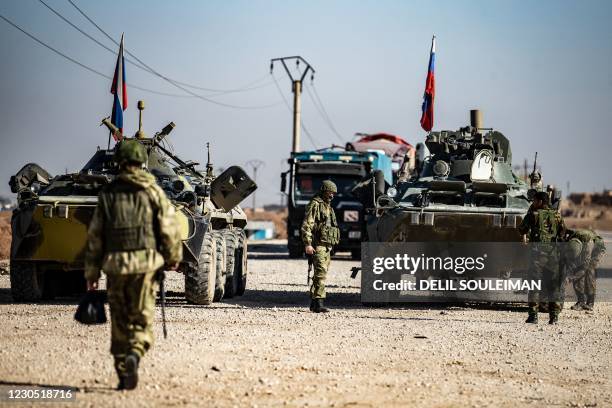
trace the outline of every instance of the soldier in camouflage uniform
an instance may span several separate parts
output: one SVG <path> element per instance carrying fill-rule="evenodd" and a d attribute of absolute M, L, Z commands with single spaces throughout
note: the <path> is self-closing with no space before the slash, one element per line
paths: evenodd
<path fill-rule="evenodd" d="M 328 312 L 328 309 L 324 307 L 325 291 L 325 281 L 330 262 L 332 248 L 339 243 L 339 231 L 334 211 L 330 204 L 337 191 L 336 185 L 330 180 L 325 180 L 322 184 L 320 191 L 310 202 L 307 207 L 305 217 L 301 229 L 302 239 L 307 256 L 313 256 L 314 273 L 310 290 L 311 299 L 310 310 L 315 313 Z"/>
<path fill-rule="evenodd" d="M 155 273 L 166 265 L 166 269 L 176 270 L 182 257 L 182 246 L 176 222 L 175 210 L 156 183 L 156 179 L 142 167 L 148 158 L 145 149 L 138 141 L 126 140 L 118 146 L 115 156 L 116 161 L 120 166 L 120 172 L 116 179 L 102 190 L 98 198 L 98 204 L 89 227 L 85 267 L 85 275 L 89 290 L 97 289 L 101 269 L 107 276 L 107 289 L 111 315 L 111 351 L 119 381 L 118 389 L 135 389 L 138 379 L 138 367 L 140 360 L 153 344 L 153 324 L 156 290 Z"/>
<path fill-rule="evenodd" d="M 562 240 L 565 229 L 564 221 L 559 213 L 550 207 L 550 198 L 546 192 L 537 192 L 534 197 L 534 201 L 518 229 L 521 234 L 527 234 L 532 246 L 532 251 L 529 270 L 529 280 L 540 280 L 543 290 L 548 301 L 549 324 L 557 324 L 561 308 L 562 286 L 559 262 L 559 253 L 556 243 Z M 526 323 L 537 323 L 540 297 L 540 292 L 535 290 L 529 292 L 528 298 L 529 314 Z"/>
<path fill-rule="evenodd" d="M 604 242 L 601 236 L 590 230 L 583 229 L 581 230 L 567 230 L 565 238 L 569 244 L 566 253 L 566 264 L 568 277 L 572 282 L 577 298 L 577 303 L 570 308 L 573 310 L 593 310 L 594 302 L 596 291 L 596 275 L 595 271 L 602 257 L 606 250 Z"/>

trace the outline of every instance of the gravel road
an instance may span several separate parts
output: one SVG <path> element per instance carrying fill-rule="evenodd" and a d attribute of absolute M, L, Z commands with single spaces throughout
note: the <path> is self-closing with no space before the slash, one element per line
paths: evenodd
<path fill-rule="evenodd" d="M 307 311 L 308 299 L 305 291 L 306 260 L 289 260 L 280 241 L 251 245 L 248 288 L 245 296 L 206 307 L 189 306 L 183 298 L 183 275 L 169 272 L 168 339 L 161 338 L 161 324 L 156 324 L 157 343 L 141 364 L 141 382 L 137 391 L 114 392 L 116 382 L 109 349 L 109 325 L 85 327 L 72 320 L 77 299 L 60 299 L 49 304 L 13 304 L 7 274 L 0 275 L 0 314 L 3 320 L 0 335 L 0 389 L 5 396 L 8 390 L 28 386 L 76 386 L 76 402 L 65 406 L 348 406 L 352 407 L 395 406 L 456 407 L 462 406 L 529 407 L 553 406 L 588 407 L 612 406 L 612 304 L 597 304 L 595 314 L 564 310 L 559 326 L 548 326 L 543 318 L 538 326 L 524 325 L 525 309 L 517 307 L 408 307 L 378 308 L 362 307 L 359 298 L 359 281 L 349 277 L 354 261 L 334 259 L 328 283 L 328 303 L 333 313 L 316 315 Z M 19 405 L 0 399 L 0 406 Z"/>

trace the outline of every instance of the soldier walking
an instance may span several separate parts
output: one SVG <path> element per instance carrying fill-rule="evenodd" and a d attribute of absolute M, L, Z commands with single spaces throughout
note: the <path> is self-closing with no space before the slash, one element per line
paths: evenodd
<path fill-rule="evenodd" d="M 330 311 L 324 306 L 325 292 L 325 282 L 331 258 L 331 250 L 339 241 L 339 230 L 334 211 L 330 204 L 337 191 L 336 185 L 330 180 L 324 180 L 318 194 L 314 196 L 307 206 L 305 217 L 301 229 L 302 239 L 307 256 L 313 257 L 314 265 L 314 273 L 310 290 L 311 301 L 309 310 L 315 313 L 324 313 Z"/>
<path fill-rule="evenodd" d="M 119 380 L 118 389 L 133 389 L 137 386 L 139 361 L 152 346 L 154 339 L 152 325 L 154 317 L 156 288 L 155 274 L 166 265 L 167 270 L 176 270 L 182 257 L 182 246 L 176 222 L 175 210 L 156 183 L 156 179 L 142 167 L 147 160 L 147 152 L 140 142 L 127 139 L 119 145 L 115 154 L 115 160 L 120 166 L 119 174 L 113 182 L 103 188 L 98 197 L 98 204 L 89 227 L 85 269 L 88 291 L 97 289 L 101 269 L 107 276 L 107 289 L 111 318 L 111 352 L 114 358 L 114 364 Z"/>
<path fill-rule="evenodd" d="M 577 298 L 577 302 L 570 308 L 573 310 L 593 310 L 596 291 L 596 269 L 600 261 L 606 250 L 604 242 L 601 236 L 590 230 L 582 229 L 577 230 L 567 230 L 566 235 L 566 239 L 569 244 L 566 253 L 566 265 L 568 277 L 572 282 Z"/>
<path fill-rule="evenodd" d="M 537 192 L 534 197 L 534 201 L 518 229 L 521 234 L 527 234 L 532 247 L 529 271 L 529 280 L 540 280 L 548 302 L 549 324 L 557 324 L 561 306 L 561 277 L 559 265 L 559 253 L 556 243 L 562 241 L 565 229 L 564 221 L 558 211 L 551 208 L 549 195 L 545 192 Z M 539 306 L 541 296 L 540 291 L 533 290 L 528 293 L 528 303 L 529 311 L 526 323 L 537 323 Z"/>

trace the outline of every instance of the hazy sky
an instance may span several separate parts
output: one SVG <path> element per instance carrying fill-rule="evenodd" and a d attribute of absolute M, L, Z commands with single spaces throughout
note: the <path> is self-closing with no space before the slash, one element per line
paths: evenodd
<path fill-rule="evenodd" d="M 592 191 L 611 187 L 612 159 L 612 2 L 608 1 L 226 1 L 166 1 L 102 2 L 74 0 L 76 4 L 116 40 L 125 32 L 125 46 L 140 59 L 166 77 L 207 88 L 232 90 L 261 79 L 251 91 L 212 96 L 218 102 L 246 106 L 275 104 L 283 101 L 269 74 L 269 58 L 301 54 L 316 70 L 314 86 L 343 141 L 351 140 L 355 132 L 386 132 L 398 134 L 414 144 L 425 139 L 419 121 L 431 36 L 437 35 L 435 120 L 434 129 L 455 129 L 468 123 L 470 107 L 483 109 L 485 125 L 501 131 L 511 140 L 515 165 L 538 150 L 545 182 L 564 186 L 568 180 L 573 191 Z M 99 145 L 106 146 L 108 133 L 97 124 L 112 111 L 111 82 L 67 61 L 0 20 L 1 73 L 0 194 L 9 194 L 8 180 L 25 162 L 37 162 L 53 174 L 80 169 Z M 203 163 L 205 142 L 212 142 L 214 163 L 218 167 L 260 159 L 267 163 L 258 175 L 258 203 L 279 203 L 280 174 L 291 147 L 292 115 L 282 103 L 269 109 L 252 110 L 230 109 L 195 98 L 156 77 L 127 63 L 129 107 L 124 116 L 126 133 L 133 134 L 137 127 L 136 100 L 145 99 L 144 127 L 149 136 L 172 120 L 178 125 L 170 137 L 177 154 Z M 38 0 L 1 1 L 0 14 L 67 55 L 111 77 L 116 58 L 58 18 Z M 303 93 L 303 119 L 318 148 L 340 142 L 315 109 L 308 92 Z M 65 0 L 45 0 L 51 7 L 114 51 L 116 47 Z M 273 72 L 289 102 L 292 97 L 288 77 L 279 64 Z M 135 89 L 131 84 L 186 97 L 161 96 Z M 312 144 L 304 134 L 302 148 L 312 148 Z M 212 92 L 192 89 L 203 96 Z"/>

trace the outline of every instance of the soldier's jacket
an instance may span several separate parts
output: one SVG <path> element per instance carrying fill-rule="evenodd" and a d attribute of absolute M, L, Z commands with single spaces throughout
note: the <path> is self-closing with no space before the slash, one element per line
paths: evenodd
<path fill-rule="evenodd" d="M 530 242 L 554 242 L 561 241 L 566 229 L 563 219 L 558 211 L 554 210 L 549 207 L 544 208 L 540 210 L 534 210 L 531 206 L 528 212 L 522 222 L 519 226 L 518 229 L 521 234 L 527 234 Z M 544 221 L 547 225 L 541 225 Z"/>
<path fill-rule="evenodd" d="M 326 203 L 320 195 L 316 195 L 310 202 L 307 207 L 301 230 L 302 241 L 305 247 L 311 245 L 316 246 L 320 245 L 333 246 L 339 243 L 339 231 L 334 211 L 328 203 Z"/>
<path fill-rule="evenodd" d="M 582 252 L 576 261 L 571 265 L 571 269 L 575 270 L 580 268 L 595 269 L 606 251 L 604 242 L 601 236 L 591 230 L 584 229 L 580 229 L 575 231 L 568 239 L 576 238 L 579 239 L 582 244 Z"/>
<path fill-rule="evenodd" d="M 85 279 L 92 281 L 98 280 L 101 270 L 108 274 L 121 274 L 150 273 L 162 267 L 164 263 L 173 264 L 180 262 L 182 258 L 182 245 L 176 220 L 175 209 L 170 203 L 165 194 L 157 184 L 154 176 L 143 170 L 123 171 L 116 179 L 102 190 L 99 196 L 98 204 L 89 227 L 85 263 Z"/>

